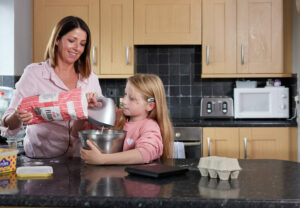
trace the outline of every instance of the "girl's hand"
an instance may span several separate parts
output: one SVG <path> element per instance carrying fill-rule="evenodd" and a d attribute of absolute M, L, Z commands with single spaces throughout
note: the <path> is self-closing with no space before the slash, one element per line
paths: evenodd
<path fill-rule="evenodd" d="M 17 109 L 14 114 L 15 114 L 15 115 L 22 123 L 26 125 L 30 123 L 31 123 L 31 119 L 33 118 L 33 114 L 29 112 L 23 110 Z"/>
<path fill-rule="evenodd" d="M 89 92 L 91 93 L 86 93 L 86 96 L 88 104 L 88 108 L 92 108 L 99 107 L 99 105 L 97 101 L 97 97 L 98 97 L 97 93 L 93 92 Z"/>
<path fill-rule="evenodd" d="M 88 150 L 81 148 L 80 152 L 81 156 L 81 160 L 82 159 L 88 164 L 104 164 L 104 155 L 98 148 L 95 143 L 89 140 L 87 140 L 87 143 L 91 150 Z"/>

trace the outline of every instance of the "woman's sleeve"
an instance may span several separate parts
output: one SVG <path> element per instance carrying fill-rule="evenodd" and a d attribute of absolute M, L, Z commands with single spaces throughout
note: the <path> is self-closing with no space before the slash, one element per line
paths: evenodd
<path fill-rule="evenodd" d="M 153 121 L 154 122 L 147 122 L 141 130 L 141 134 L 140 138 L 138 138 L 136 142 L 135 147 L 141 154 L 144 162 L 147 163 L 153 160 L 160 158 L 163 152 L 163 147 L 162 138 L 161 134 L 160 129 L 157 123 Z"/>
<path fill-rule="evenodd" d="M 16 84 L 16 89 L 14 92 L 14 94 L 9 106 L 9 107 L 5 112 L 2 118 L 1 125 L 2 126 L 1 130 L 1 134 L 5 136 L 6 135 L 12 136 L 16 134 L 21 128 L 22 130 L 22 125 L 21 125 L 17 128 L 13 130 L 11 130 L 6 127 L 4 127 L 4 121 L 6 117 L 14 113 L 20 103 L 24 97 L 35 95 L 35 90 L 34 83 L 35 85 L 34 77 L 32 74 L 32 70 L 29 69 L 29 67 L 26 67 L 20 79 Z"/>

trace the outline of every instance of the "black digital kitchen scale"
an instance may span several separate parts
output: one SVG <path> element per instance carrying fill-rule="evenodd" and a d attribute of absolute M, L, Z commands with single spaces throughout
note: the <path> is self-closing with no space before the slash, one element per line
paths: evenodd
<path fill-rule="evenodd" d="M 146 164 L 148 165 L 144 165 L 130 166 L 125 168 L 125 171 L 129 173 L 130 174 L 145 176 L 154 178 L 158 178 L 176 175 L 183 174 L 189 170 L 186 168 L 184 168 L 172 166 L 160 164 Z"/>

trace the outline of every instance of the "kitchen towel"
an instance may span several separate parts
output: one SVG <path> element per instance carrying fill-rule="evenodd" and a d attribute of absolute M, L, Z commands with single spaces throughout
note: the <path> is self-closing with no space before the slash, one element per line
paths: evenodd
<path fill-rule="evenodd" d="M 178 159 L 185 159 L 185 150 L 184 143 L 182 142 L 174 142 L 174 149 L 173 158 Z"/>

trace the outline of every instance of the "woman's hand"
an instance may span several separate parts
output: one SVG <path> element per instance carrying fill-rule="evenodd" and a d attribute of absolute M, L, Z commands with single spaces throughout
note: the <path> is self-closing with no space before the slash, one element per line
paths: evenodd
<path fill-rule="evenodd" d="M 89 140 L 87 140 L 87 143 L 90 148 L 90 150 L 88 150 L 81 148 L 80 152 L 81 156 L 81 160 L 82 159 L 88 164 L 104 164 L 104 160 L 105 154 L 101 153 L 100 149 L 97 147 L 95 143 Z"/>
<path fill-rule="evenodd" d="M 22 123 L 26 125 L 31 123 L 31 119 L 33 118 L 33 114 L 30 112 L 25 111 L 23 110 L 17 109 L 14 114 L 15 114 L 15 115 Z"/>
<path fill-rule="evenodd" d="M 89 92 L 91 93 L 86 93 L 86 96 L 88 104 L 88 108 L 93 108 L 98 107 L 99 104 L 98 104 L 97 100 L 98 94 L 93 92 Z"/>

